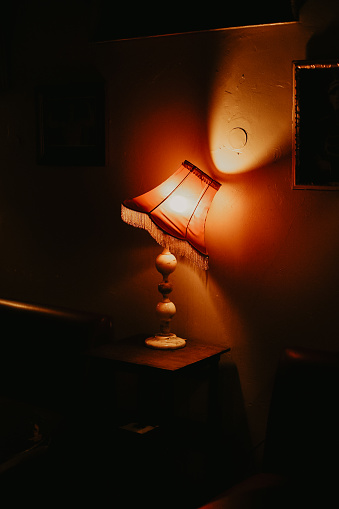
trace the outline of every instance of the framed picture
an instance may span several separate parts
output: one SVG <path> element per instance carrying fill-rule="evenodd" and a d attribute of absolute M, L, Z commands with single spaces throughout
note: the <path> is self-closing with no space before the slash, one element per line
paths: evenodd
<path fill-rule="evenodd" d="M 37 109 L 38 133 L 37 162 L 44 165 L 101 166 L 105 165 L 105 100 L 103 83 L 74 84 L 62 85 L 41 88 L 37 92 Z"/>
<path fill-rule="evenodd" d="M 293 62 L 293 75 L 294 89 L 293 112 L 294 117 L 293 138 L 293 189 L 339 190 L 339 63 L 333 62 L 314 63 L 305 61 Z"/>

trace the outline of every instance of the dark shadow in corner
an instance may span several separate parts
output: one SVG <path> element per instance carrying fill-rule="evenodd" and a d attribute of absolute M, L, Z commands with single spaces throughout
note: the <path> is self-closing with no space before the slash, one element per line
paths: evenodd
<path fill-rule="evenodd" d="M 330 25 L 326 29 L 315 32 L 308 42 L 306 48 L 306 59 L 309 60 L 318 61 L 339 60 L 339 40 L 338 33 L 339 23 L 339 19 L 334 19 Z"/>
<path fill-rule="evenodd" d="M 256 471 L 256 465 L 253 446 L 251 440 L 247 419 L 242 391 L 237 366 L 232 362 L 226 362 L 220 365 L 220 371 L 219 375 L 220 383 L 220 401 L 221 419 L 220 442 L 218 455 L 219 459 L 216 466 L 214 491 L 224 490 L 226 486 L 232 486 L 241 479 Z"/>

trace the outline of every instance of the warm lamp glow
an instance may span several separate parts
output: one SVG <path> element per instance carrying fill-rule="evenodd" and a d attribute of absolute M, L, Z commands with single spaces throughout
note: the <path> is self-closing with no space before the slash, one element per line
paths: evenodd
<path fill-rule="evenodd" d="M 169 248 L 171 252 L 186 256 L 202 268 L 207 268 L 207 250 L 205 242 L 205 223 L 208 210 L 216 192 L 220 188 L 220 184 L 189 162 L 185 161 L 176 172 L 163 183 L 146 193 L 130 200 L 125 200 L 122 205 L 122 220 L 134 226 L 146 229 L 155 239 L 161 245 Z"/>
<path fill-rule="evenodd" d="M 189 200 L 183 196 L 174 196 L 169 199 L 169 205 L 173 212 L 176 212 L 181 214 L 186 212 L 185 211 L 188 209 L 189 205 Z"/>
<path fill-rule="evenodd" d="M 170 323 L 176 311 L 174 303 L 170 301 L 169 296 L 172 290 L 172 285 L 169 281 L 169 276 L 175 269 L 177 262 L 173 252 L 185 256 L 205 270 L 209 267 L 205 239 L 205 224 L 208 211 L 215 194 L 221 185 L 190 162 L 185 161 L 176 172 L 163 183 L 150 191 L 135 198 L 123 202 L 121 209 L 121 216 L 124 221 L 136 227 L 146 229 L 157 242 L 165 248 L 156 260 L 156 268 L 162 274 L 163 279 L 158 288 L 163 297 L 156 307 L 156 312 L 160 320 L 160 333 L 146 339 L 146 345 L 153 348 L 166 349 L 177 349 L 185 346 L 186 340 L 170 332 Z"/>
<path fill-rule="evenodd" d="M 263 27 L 259 30 L 248 31 L 245 38 L 241 29 L 230 32 L 222 41 L 217 66 L 218 70 L 210 90 L 208 133 L 211 157 L 218 171 L 223 173 L 236 174 L 256 169 L 272 163 L 290 151 L 291 139 L 291 108 L 285 105 L 291 104 L 292 93 L 290 71 L 287 72 L 281 61 L 293 61 L 292 46 L 279 44 L 279 59 L 274 51 L 268 52 L 269 45 L 277 45 L 275 32 L 268 27 Z M 283 28 L 288 31 L 288 27 Z"/>

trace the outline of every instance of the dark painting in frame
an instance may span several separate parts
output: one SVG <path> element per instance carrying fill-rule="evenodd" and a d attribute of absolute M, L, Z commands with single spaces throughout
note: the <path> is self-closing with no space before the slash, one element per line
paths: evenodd
<path fill-rule="evenodd" d="M 293 189 L 332 190 L 339 190 L 339 62 L 318 62 L 298 61 L 293 63 L 293 82 L 294 86 L 293 105 Z"/>
<path fill-rule="evenodd" d="M 105 92 L 103 83 L 74 83 L 44 87 L 37 90 L 37 109 L 38 135 L 37 160 L 38 164 L 54 166 L 105 166 Z"/>

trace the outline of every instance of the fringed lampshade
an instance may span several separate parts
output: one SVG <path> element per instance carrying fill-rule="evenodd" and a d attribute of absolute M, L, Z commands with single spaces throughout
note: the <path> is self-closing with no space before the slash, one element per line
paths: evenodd
<path fill-rule="evenodd" d="M 173 253 L 188 258 L 202 269 L 208 269 L 208 256 L 205 241 L 205 224 L 208 211 L 214 196 L 221 185 L 191 163 L 186 160 L 175 173 L 164 182 L 152 190 L 135 198 L 124 201 L 121 208 L 122 219 L 128 224 L 147 230 L 158 243 L 165 248 L 163 252 L 157 259 L 156 265 L 157 269 L 163 276 L 163 281 L 158 287 L 163 296 L 163 300 L 156 308 L 161 320 L 161 333 L 155 336 L 152 344 L 146 339 L 146 344 L 155 348 L 178 348 L 186 345 L 186 341 L 169 332 L 169 322 L 175 312 L 175 305 L 169 300 L 168 295 L 172 289 L 172 285 L 168 281 L 168 276 L 175 269 L 176 261 Z M 160 308 L 166 309 L 166 318 L 162 316 Z M 174 313 L 168 318 L 170 307 Z M 159 258 L 164 258 L 163 263 Z M 182 341 L 177 342 L 175 338 Z"/>

